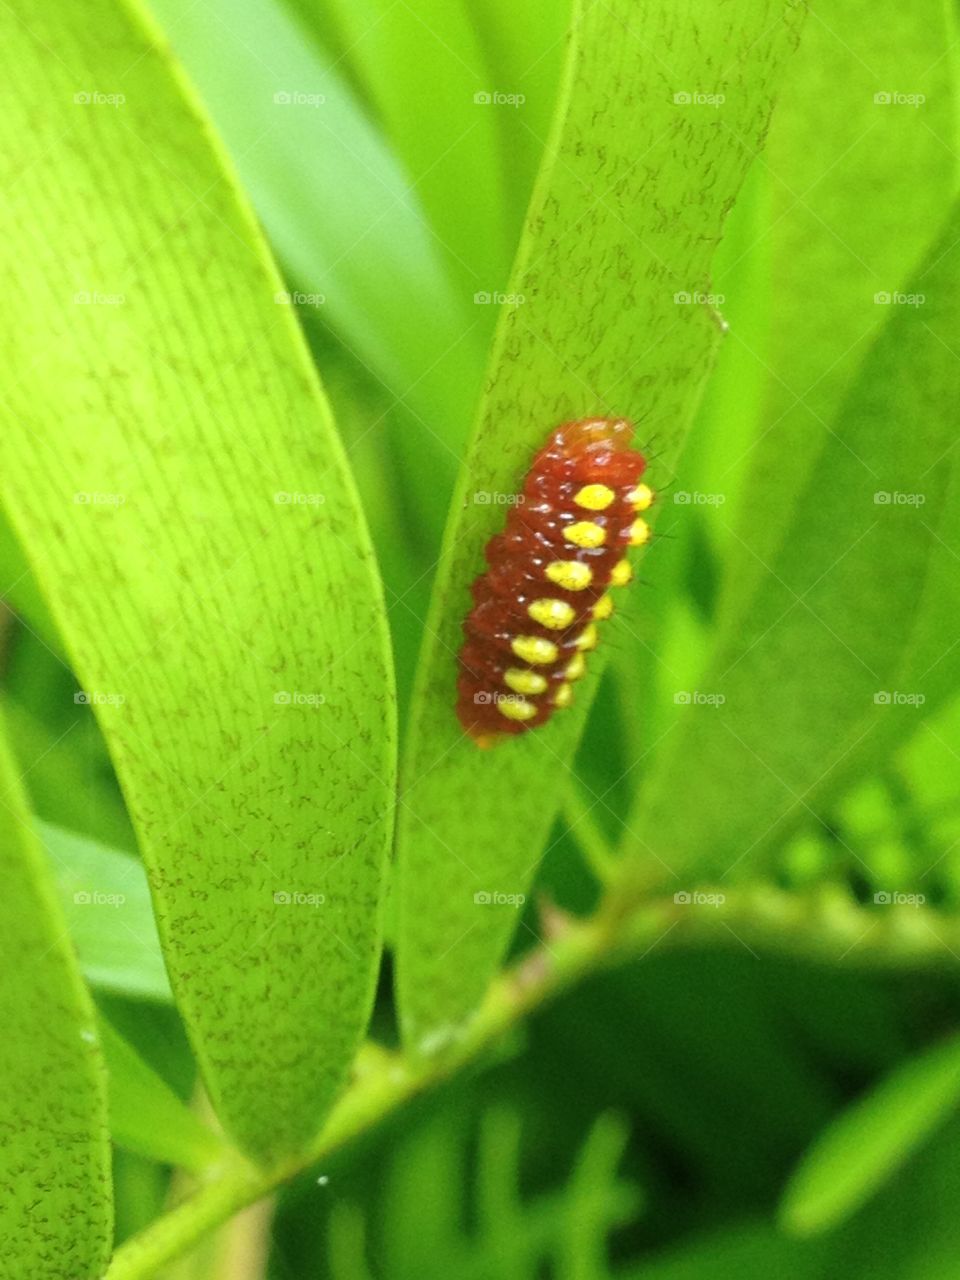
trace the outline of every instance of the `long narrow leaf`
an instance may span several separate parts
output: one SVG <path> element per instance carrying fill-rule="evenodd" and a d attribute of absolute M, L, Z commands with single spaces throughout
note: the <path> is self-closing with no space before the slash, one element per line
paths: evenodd
<path fill-rule="evenodd" d="M 888 314 L 909 291 L 908 280 L 949 208 L 957 187 L 958 161 L 951 152 L 956 92 L 948 50 L 958 38 L 953 7 L 938 0 L 920 0 L 908 9 L 889 5 L 881 22 L 870 0 L 848 0 L 819 10 L 787 75 L 761 164 L 769 191 L 768 224 L 760 246 L 765 255 L 772 302 L 766 327 L 742 354 L 765 372 L 766 388 L 756 438 L 746 446 L 725 440 L 705 487 L 729 494 L 734 473 L 749 467 L 749 490 L 728 555 L 724 607 L 735 611 L 750 594 L 799 507 L 824 437 Z M 720 514 L 733 521 L 731 504 Z M 732 345 L 742 345 L 735 330 Z"/>
<path fill-rule="evenodd" d="M 677 874 L 691 866 L 708 878 L 735 868 L 743 872 L 797 822 L 815 814 L 867 760 L 882 760 L 955 689 L 959 670 L 957 562 L 960 538 L 954 411 L 960 395 L 960 364 L 953 348 L 960 317 L 960 213 L 957 207 L 908 290 L 925 296 L 922 308 L 896 307 L 827 435 L 822 436 L 817 459 L 780 546 L 750 598 L 726 619 L 696 701 L 688 706 L 637 803 L 634 825 L 637 851 L 652 851 Z"/>
<path fill-rule="evenodd" d="M 503 291 L 513 252 L 506 233 L 507 183 L 498 152 L 500 116 L 523 105 L 501 101 L 511 95 L 493 76 L 473 6 L 464 0 L 422 0 L 415 6 L 386 4 L 379 0 L 329 0 L 321 6 L 326 27 L 332 18 L 347 44 L 349 62 L 359 73 L 427 218 L 442 262 L 466 305 L 478 290 Z"/>
<path fill-rule="evenodd" d="M 401 890 L 398 965 L 399 998 L 407 1034 L 417 1037 L 451 1028 L 474 1007 L 517 922 L 516 899 L 526 891 L 564 787 L 568 767 L 594 685 L 589 680 L 578 694 L 580 706 L 536 732 L 483 755 L 461 735 L 454 714 L 455 658 L 471 580 L 481 565 L 484 542 L 502 520 L 503 507 L 489 496 L 515 493 L 532 454 L 557 422 L 598 413 L 643 419 L 643 434 L 658 437 L 659 483 L 679 447 L 720 332 L 710 308 L 683 300 L 707 289 L 711 256 L 728 209 L 759 146 L 770 109 L 769 77 L 792 47 L 799 10 L 777 3 L 685 4 L 680 22 L 676 4 L 648 3 L 588 3 L 574 21 L 571 52 L 549 153 L 535 194 L 511 292 L 526 300 L 502 317 L 475 436 L 450 520 L 419 672 L 419 719 L 413 724 L 399 834 Z"/>
<path fill-rule="evenodd" d="M 281 4 L 269 3 L 235 5 L 224 0 L 198 5 L 180 0 L 154 0 L 173 45 L 197 83 L 231 151 L 273 245 L 303 296 L 302 310 L 325 319 L 396 397 L 416 410 L 415 428 L 425 441 L 451 432 L 459 442 L 466 427 L 464 385 L 477 383 L 482 369 L 483 311 L 450 282 L 443 245 L 435 240 L 414 182 L 419 174 L 407 174 L 360 106 L 340 67 L 318 47 L 311 47 Z M 440 449 L 439 460 L 452 477 L 456 459 Z"/>
<path fill-rule="evenodd" d="M 796 1168 L 784 1193 L 779 1212 L 780 1223 L 790 1234 L 809 1236 L 837 1225 L 862 1205 L 901 1166 L 937 1125 L 944 1122 L 960 1102 L 960 1040 L 953 1038 L 906 1062 L 843 1112 L 817 1138 Z"/>
<path fill-rule="evenodd" d="M 132 856 L 48 823 L 38 823 L 38 830 L 54 870 L 61 903 L 84 976 L 90 985 L 116 994 L 170 1001 L 171 993 L 163 961 L 143 865 Z"/>
<path fill-rule="evenodd" d="M 207 1129 L 106 1018 L 99 1019 L 99 1031 L 108 1073 L 108 1093 L 111 1136 L 118 1146 L 158 1161 L 193 1170 L 201 1170 L 224 1155 L 224 1143 L 211 1130 Z"/>
<path fill-rule="evenodd" d="M 82 9 L 60 2 L 39 12 L 19 3 L 7 44 L 2 265 L 8 296 L 2 344 L 7 371 L 2 469 L 5 501 L 79 677 L 79 692 L 97 711 L 140 838 L 174 989 L 213 1098 L 227 1127 L 253 1153 L 271 1156 L 306 1143 L 340 1084 L 368 1016 L 373 994 L 393 772 L 393 697 L 381 596 L 356 495 L 291 310 L 273 300 L 283 286 L 185 83 L 152 32 L 109 0 Z"/>
<path fill-rule="evenodd" d="M 112 1215 L 105 1075 L 97 1041 L 95 1014 L 80 978 L 11 756 L 0 738 L 0 969 L 4 975 L 0 987 L 0 1087 L 4 1098 L 0 1140 L 0 1275 L 5 1280 L 94 1280 L 101 1275 L 111 1245 Z"/>

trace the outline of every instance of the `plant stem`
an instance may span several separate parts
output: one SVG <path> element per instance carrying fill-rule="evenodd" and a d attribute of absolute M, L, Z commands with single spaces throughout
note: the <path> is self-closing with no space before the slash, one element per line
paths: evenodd
<path fill-rule="evenodd" d="M 246 1206 L 257 1202 L 369 1129 L 414 1096 L 440 1082 L 492 1045 L 507 1029 L 576 981 L 622 959 L 642 958 L 652 951 L 697 946 L 774 950 L 825 963 L 887 967 L 950 967 L 960 961 L 960 922 L 919 907 L 886 905 L 865 910 L 836 885 L 804 896 L 767 886 L 705 890 L 701 896 L 723 896 L 722 902 L 663 899 L 638 903 L 625 875 L 593 918 L 571 923 L 495 981 L 483 1005 L 456 1041 L 429 1056 L 390 1052 L 371 1044 L 361 1050 L 350 1086 L 316 1140 L 304 1152 L 271 1169 L 257 1169 L 236 1155 L 209 1173 L 194 1195 L 119 1248 L 104 1280 L 152 1280 L 160 1268 L 192 1247 L 208 1232 Z"/>

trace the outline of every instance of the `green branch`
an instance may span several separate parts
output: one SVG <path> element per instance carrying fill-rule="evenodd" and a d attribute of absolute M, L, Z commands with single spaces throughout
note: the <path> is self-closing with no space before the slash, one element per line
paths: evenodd
<path fill-rule="evenodd" d="M 192 1196 L 120 1247 L 104 1280 L 150 1280 L 162 1267 L 194 1246 L 205 1234 L 344 1146 L 415 1096 L 441 1082 L 497 1041 L 506 1030 L 582 977 L 613 963 L 681 947 L 713 947 L 782 952 L 833 965 L 912 968 L 949 967 L 960 961 L 960 919 L 944 917 L 921 906 L 882 904 L 868 909 L 858 905 L 838 886 L 828 886 L 808 895 L 792 894 L 769 886 L 706 889 L 690 895 L 637 903 L 624 883 L 587 922 L 552 916 L 550 937 L 495 982 L 483 1006 L 457 1039 L 428 1056 L 414 1057 L 367 1045 L 358 1058 L 351 1084 L 315 1142 L 300 1155 L 270 1169 L 258 1169 L 234 1155 L 229 1163 L 212 1168 Z"/>

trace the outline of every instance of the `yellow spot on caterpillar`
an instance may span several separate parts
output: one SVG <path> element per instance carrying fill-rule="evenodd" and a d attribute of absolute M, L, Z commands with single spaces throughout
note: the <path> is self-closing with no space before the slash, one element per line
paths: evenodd
<path fill-rule="evenodd" d="M 517 693 L 527 695 L 534 695 L 541 694 L 546 691 L 548 683 L 545 677 L 536 672 L 517 668 L 510 668 L 505 671 L 503 679 L 508 688 Z"/>
<path fill-rule="evenodd" d="M 654 497 L 652 489 L 644 483 L 640 483 L 627 495 L 627 499 L 638 513 L 648 510 L 652 504 Z"/>
<path fill-rule="evenodd" d="M 606 620 L 612 615 L 614 608 L 612 597 L 608 594 L 604 594 L 594 605 L 592 611 L 593 618 L 599 620 Z"/>
<path fill-rule="evenodd" d="M 590 484 L 581 488 L 574 496 L 574 501 L 577 506 L 592 511 L 602 511 L 611 505 L 616 496 L 613 490 L 602 484 Z"/>
<path fill-rule="evenodd" d="M 547 565 L 545 572 L 548 579 L 557 585 L 567 590 L 574 591 L 581 590 L 589 586 L 592 581 L 593 573 L 589 566 L 578 561 L 555 561 Z"/>
<path fill-rule="evenodd" d="M 567 601 L 545 598 L 532 601 L 527 610 L 528 615 L 534 620 L 550 630 L 561 630 L 569 626 L 576 619 L 576 611 Z"/>
<path fill-rule="evenodd" d="M 595 624 L 591 622 L 582 632 L 575 642 L 576 649 L 581 652 L 589 651 L 595 649 L 598 641 L 598 634 Z"/>
<path fill-rule="evenodd" d="M 585 660 L 582 653 L 577 652 L 565 668 L 563 673 L 566 681 L 574 681 L 580 679 L 584 675 L 586 667 Z"/>
<path fill-rule="evenodd" d="M 582 548 L 596 548 L 602 546 L 606 540 L 606 530 L 599 524 L 589 521 L 580 521 L 567 526 L 564 531 L 564 538 L 575 545 Z"/>
<path fill-rule="evenodd" d="M 551 664 L 557 660 L 559 653 L 557 646 L 552 642 L 544 638 L 535 636 L 518 636 L 511 641 L 511 648 L 514 654 L 522 660 L 533 665 Z"/>
<path fill-rule="evenodd" d="M 520 698 L 499 698 L 496 703 L 498 711 L 506 718 L 514 721 L 523 722 L 530 720 L 538 713 L 535 705 Z"/>
<path fill-rule="evenodd" d="M 630 530 L 629 545 L 634 547 L 638 546 L 642 546 L 649 542 L 651 535 L 650 529 L 645 520 L 638 518 L 631 526 Z"/>
<path fill-rule="evenodd" d="M 633 572 L 630 562 L 625 559 L 618 562 L 612 569 L 609 581 L 612 586 L 623 586 L 628 584 L 632 580 Z"/>
<path fill-rule="evenodd" d="M 552 699 L 553 705 L 558 708 L 564 708 L 569 706 L 572 701 L 572 691 L 569 684 L 563 683 L 558 686 Z"/>

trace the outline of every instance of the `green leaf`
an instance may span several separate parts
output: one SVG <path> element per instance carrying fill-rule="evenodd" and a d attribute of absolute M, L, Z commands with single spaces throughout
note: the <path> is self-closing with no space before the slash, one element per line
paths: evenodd
<path fill-rule="evenodd" d="M 99 1018 L 99 1034 L 108 1072 L 108 1099 L 111 1136 L 118 1145 L 136 1154 L 194 1171 L 200 1171 L 224 1155 L 224 1143 L 191 1112 L 170 1088 L 147 1064 L 105 1017 Z"/>
<path fill-rule="evenodd" d="M 733 1277 L 775 1275 L 782 1280 L 821 1280 L 837 1271 L 827 1269 L 836 1262 L 821 1242 L 801 1242 L 780 1236 L 765 1223 L 722 1228 L 705 1236 L 690 1236 L 676 1247 L 656 1254 L 651 1259 L 633 1263 L 615 1273 L 617 1280 L 729 1280 Z"/>
<path fill-rule="evenodd" d="M 515 246 L 506 226 L 507 186 L 499 152 L 501 115 L 517 108 L 476 97 L 507 88 L 495 80 L 474 9 L 463 0 L 423 0 L 416 6 L 384 4 L 382 0 L 327 0 L 322 6 L 347 44 L 350 62 L 362 77 L 366 93 L 413 186 L 433 234 L 435 246 L 456 289 L 460 303 L 469 305 L 476 291 L 503 291 Z"/>
<path fill-rule="evenodd" d="M 528 1280 L 548 1274 L 564 1280 L 597 1280 L 608 1274 L 605 1264 L 611 1233 L 635 1219 L 641 1198 L 636 1187 L 617 1173 L 627 1136 L 625 1124 L 612 1114 L 599 1114 L 578 1146 L 574 1168 L 567 1175 L 551 1166 L 548 1186 L 532 1190 L 523 1148 L 524 1120 L 515 1105 L 502 1101 L 491 1107 L 478 1106 L 478 1099 L 469 1099 L 469 1113 L 463 1110 L 464 1097 L 437 1110 L 411 1132 L 395 1136 L 381 1184 L 373 1191 L 378 1210 L 376 1253 L 390 1277 L 414 1277 L 427 1274 L 454 1275 L 470 1280 Z M 466 1117 L 480 1111 L 475 1135 Z M 352 1235 L 362 1238 L 361 1223 L 354 1223 Z M 338 1280 L 348 1280 L 349 1271 L 335 1271 Z M 330 1240 L 331 1265 L 335 1262 L 334 1241 Z M 439 1185 L 446 1191 L 441 1197 L 434 1192 Z"/>
<path fill-rule="evenodd" d="M 304 314 L 321 316 L 391 392 L 415 411 L 414 441 L 422 444 L 450 431 L 455 445 L 466 429 L 464 385 L 477 386 L 482 369 L 484 312 L 451 283 L 444 259 L 411 182 L 421 175 L 408 175 L 360 105 L 334 59 L 308 42 L 280 3 L 233 4 L 223 0 L 197 6 L 189 0 L 157 0 L 157 10 L 220 129 L 278 255 L 301 293 L 324 298 L 321 304 L 303 303 Z M 437 458 L 452 480 L 454 457 L 441 447 Z"/>
<path fill-rule="evenodd" d="M 586 1280 L 607 1275 L 607 1240 L 612 1231 L 629 1223 L 636 1217 L 641 1198 L 635 1187 L 620 1182 L 617 1171 L 629 1137 L 629 1128 L 624 1119 L 613 1113 L 605 1113 L 598 1117 L 586 1140 L 566 1190 L 565 1238 L 556 1255 L 558 1280 Z"/>
<path fill-rule="evenodd" d="M 698 692 L 715 701 L 687 705 L 638 800 L 631 824 L 635 848 L 660 859 L 676 876 L 691 868 L 707 879 L 736 867 L 740 875 L 798 823 L 841 792 L 869 760 L 881 761 L 955 689 L 960 663 L 955 637 L 960 585 L 955 566 L 960 537 L 957 471 L 953 454 L 955 406 L 960 395 L 960 365 L 952 349 L 960 317 L 960 209 L 953 214 L 907 292 L 926 295 L 923 307 L 892 306 L 889 319 L 820 449 L 783 539 L 751 598 L 725 620 Z M 916 502 L 881 501 L 883 495 L 917 495 Z"/>
<path fill-rule="evenodd" d="M 766 147 L 746 179 L 713 262 L 714 289 L 723 299 L 723 316 L 729 328 L 679 463 L 677 487 L 669 494 L 670 530 L 696 571 L 705 574 L 703 540 L 723 563 L 739 551 L 729 513 L 737 508 L 751 453 L 767 422 L 765 401 L 771 380 L 766 343 L 773 313 L 779 317 L 781 303 L 771 295 L 771 180 Z M 785 78 L 789 85 L 797 61 L 806 55 L 810 33 L 808 29 Z M 786 105 L 779 97 L 770 132 L 773 137 Z M 710 502 L 684 502 L 692 492 L 710 496 Z M 678 581 L 664 584 L 671 595 L 683 584 Z M 665 582 L 657 563 L 656 584 Z M 672 662 L 672 650 L 666 650 L 665 663 Z"/>
<path fill-rule="evenodd" d="M 812 1235 L 837 1225 L 863 1205 L 955 1108 L 960 1100 L 960 1037 L 953 1037 L 903 1064 L 843 1112 L 819 1135 L 800 1161 L 783 1194 L 779 1212 L 780 1227 L 797 1236 Z"/>
<path fill-rule="evenodd" d="M 85 979 L 95 987 L 118 994 L 166 1001 L 172 998 L 161 951 L 144 867 L 136 858 L 48 823 L 35 823 L 54 869 L 61 905 Z"/>
<path fill-rule="evenodd" d="M 0 1085 L 4 1100 L 0 1155 L 0 1275 L 11 1280 L 94 1280 L 102 1274 L 111 1246 L 112 1214 L 105 1078 L 97 1044 L 94 1012 L 66 940 L 66 934 L 6 741 L 0 739 L 0 954 L 5 980 L 0 986 Z"/>
<path fill-rule="evenodd" d="M 712 250 L 750 161 L 761 142 L 770 106 L 769 81 L 793 45 L 800 10 L 777 3 L 687 5 L 679 25 L 676 6 L 655 0 L 639 5 L 588 3 L 576 21 L 551 144 L 537 185 L 511 291 L 527 300 L 501 317 L 477 429 L 453 504 L 422 655 L 399 824 L 401 897 L 397 956 L 399 1001 L 406 1035 L 447 1034 L 475 1007 L 517 923 L 512 905 L 476 905 L 475 893 L 525 894 L 566 783 L 567 770 L 599 670 L 579 691 L 579 706 L 537 732 L 482 754 L 461 734 L 455 716 L 455 656 L 485 540 L 502 524 L 503 506 L 475 501 L 475 494 L 514 494 L 533 454 L 554 424 L 596 413 L 643 418 L 641 442 L 656 435 L 659 458 L 651 480 L 656 487 L 675 458 L 721 331 L 706 306 L 676 304 L 675 294 L 707 289 Z M 693 92 L 725 95 L 722 108 L 682 100 Z M 649 51 L 669 44 L 669 64 Z"/>
<path fill-rule="evenodd" d="M 519 233 L 536 176 L 548 140 L 559 80 L 564 62 L 566 32 L 570 24 L 572 5 L 566 0 L 551 4 L 520 6 L 509 0 L 474 0 L 470 6 L 489 52 L 493 88 L 522 99 L 516 108 L 508 105 L 497 113 L 501 144 L 501 162 L 507 174 L 504 197 L 509 207 L 508 227 Z"/>
<path fill-rule="evenodd" d="M 649 576 L 663 606 L 655 616 L 668 618 L 684 582 L 669 573 L 670 562 L 690 564 L 701 578 L 711 571 L 702 538 L 716 555 L 721 613 L 732 618 L 748 600 L 800 503 L 821 443 L 834 427 L 834 416 L 889 308 L 873 302 L 878 292 L 902 289 L 948 209 L 956 179 L 945 148 L 953 126 L 954 100 L 948 60 L 940 55 L 952 44 L 951 15 L 940 0 L 921 0 L 922 17 L 892 7 L 881 22 L 862 0 L 815 10 L 796 56 L 786 67 L 766 146 L 749 176 L 714 262 L 714 279 L 730 328 L 681 463 L 670 507 L 671 554 L 650 560 Z M 640 704 L 645 753 L 688 712 L 673 701 L 679 691 L 699 689 L 708 652 L 701 652 L 692 671 L 669 624 L 649 641 L 659 660 L 652 670 L 657 686 Z M 927 95 L 922 107 L 875 101 L 875 94 L 906 85 Z M 677 505 L 683 492 L 710 495 L 709 505 Z M 636 830 L 636 818 L 627 812 L 626 828 Z"/>
<path fill-rule="evenodd" d="M 21 624 L 30 628 L 38 638 L 54 652 L 59 652 L 59 640 L 30 568 L 25 559 L 14 532 L 7 521 L 0 514 L 0 599 L 14 610 L 19 616 Z"/>
<path fill-rule="evenodd" d="M 902 292 L 951 205 L 957 184 L 954 74 L 946 55 L 958 37 L 952 5 L 926 0 L 908 9 L 886 4 L 881 21 L 871 0 L 850 0 L 814 17 L 787 75 L 760 165 L 769 191 L 767 225 L 758 246 L 765 258 L 772 303 L 763 329 L 733 327 L 731 345 L 768 376 L 756 438 L 746 444 L 728 439 L 722 425 L 717 438 L 723 452 L 704 487 L 734 496 L 732 476 L 749 465 L 748 490 L 727 566 L 724 606 L 735 611 L 746 602 L 797 514 L 810 477 L 817 472 L 823 437 L 837 427 L 835 417 L 890 309 L 874 298 Z M 882 100 L 896 92 L 922 97 L 920 105 Z M 727 523 L 735 519 L 732 505 L 721 513 Z"/>
<path fill-rule="evenodd" d="M 411 572 L 392 578 L 396 544 L 413 530 L 418 546 L 436 547 L 483 370 L 483 359 L 496 308 L 473 305 L 473 291 L 498 285 L 466 285 L 457 253 L 451 257 L 421 203 L 419 173 L 409 173 L 356 98 L 340 63 L 320 44 L 311 45 L 280 2 L 265 0 L 239 6 L 224 0 L 198 6 L 190 0 L 157 0 L 172 42 L 202 92 L 291 282 L 290 297 L 307 299 L 297 308 L 308 334 L 329 344 L 328 325 L 374 391 L 387 395 L 386 406 L 365 410 L 360 440 L 369 442 L 389 472 L 392 487 L 384 511 L 370 517 L 375 530 L 398 504 L 402 523 L 378 538 L 378 559 L 404 619 L 414 610 L 418 624 L 425 613 L 429 579 L 421 557 Z M 400 27 L 430 39 L 411 8 L 396 7 Z M 454 174 L 452 180 L 481 192 L 491 181 Z M 375 511 L 377 499 L 368 482 L 364 487 L 367 510 Z M 353 465 L 362 464 L 357 442 L 347 439 Z M 387 14 L 381 11 L 366 26 L 378 31 Z M 449 156 L 430 167 L 431 177 L 451 163 Z M 401 668 L 406 692 L 411 680 L 409 660 Z M 421 98 L 420 118 L 410 132 L 425 134 Z M 465 202 L 457 202 L 453 213 L 462 218 Z M 413 63 L 419 78 L 423 52 Z M 356 54 L 356 32 L 347 41 Z M 465 87 L 463 102 L 473 105 Z"/>
<path fill-rule="evenodd" d="M 6 672 L 6 684 L 11 693 L 6 712 L 10 743 L 21 767 L 31 808 L 38 817 L 62 828 L 81 832 L 113 848 L 133 848 L 137 843 L 114 775 L 106 745 L 90 707 L 74 704 L 78 682 L 68 667 L 31 635 L 18 634 Z M 30 703 L 30 709 L 20 703 L 21 698 Z"/>
<path fill-rule="evenodd" d="M 109 0 L 79 10 L 62 2 L 11 25 L 11 93 L 3 116 L 5 177 L 13 186 L 2 216 L 3 261 L 12 290 L 2 337 L 8 376 L 1 465 L 7 508 L 112 753 L 147 864 L 169 973 L 209 1090 L 226 1127 L 254 1154 L 271 1157 L 307 1143 L 340 1086 L 369 1016 L 378 961 L 382 890 L 393 793 L 394 716 L 383 603 L 356 494 L 292 311 L 273 302 L 282 283 L 181 75 L 151 31 Z"/>

